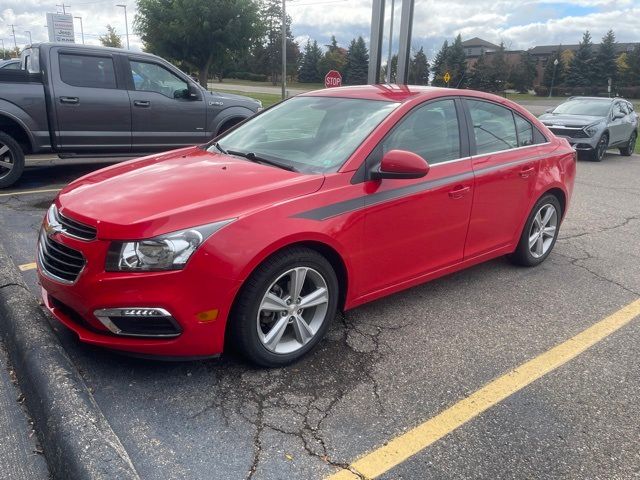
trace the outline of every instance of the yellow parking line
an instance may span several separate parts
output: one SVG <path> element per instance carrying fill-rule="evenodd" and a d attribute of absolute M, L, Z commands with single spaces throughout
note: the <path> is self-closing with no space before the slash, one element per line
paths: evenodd
<path fill-rule="evenodd" d="M 342 480 L 363 478 L 375 478 L 390 470 L 440 439 L 491 407 L 574 358 L 592 346 L 627 324 L 640 314 L 640 299 L 628 305 L 573 337 L 494 380 L 469 396 L 418 426 L 392 440 L 385 445 L 362 457 L 350 465 L 348 470 L 342 470 L 329 477 L 328 480 Z"/>
<path fill-rule="evenodd" d="M 21 265 L 18 267 L 20 271 L 27 271 L 32 270 L 37 268 L 37 266 L 35 262 L 31 263 L 29 263 Z"/>
<path fill-rule="evenodd" d="M 11 196 L 28 194 L 41 193 L 56 192 L 62 189 L 64 187 L 59 187 L 57 188 L 51 189 L 31 190 L 17 191 L 5 193 L 0 193 L 0 197 Z"/>

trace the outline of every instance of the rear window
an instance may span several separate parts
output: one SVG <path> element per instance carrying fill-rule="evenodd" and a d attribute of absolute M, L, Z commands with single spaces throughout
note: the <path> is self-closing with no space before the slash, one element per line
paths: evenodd
<path fill-rule="evenodd" d="M 113 59 L 110 57 L 68 54 L 61 53 L 59 56 L 60 74 L 62 81 L 71 86 L 111 89 L 116 89 L 116 82 Z"/>

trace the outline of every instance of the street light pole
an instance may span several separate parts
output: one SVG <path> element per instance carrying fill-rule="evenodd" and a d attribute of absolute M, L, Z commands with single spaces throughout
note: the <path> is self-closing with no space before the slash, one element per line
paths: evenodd
<path fill-rule="evenodd" d="M 80 23 L 81 31 L 82 43 L 85 44 L 85 42 L 83 30 L 83 26 L 82 17 L 80 16 L 74 16 L 74 18 L 79 19 Z"/>
<path fill-rule="evenodd" d="M 129 51 L 130 47 L 129 40 L 128 26 L 127 13 L 127 9 L 126 5 L 122 4 L 118 4 L 117 7 L 121 7 L 124 9 L 125 21 L 125 27 L 127 44 L 127 48 Z"/>
<path fill-rule="evenodd" d="M 392 0 L 391 3 L 390 24 L 389 43 L 388 54 L 388 58 L 386 72 L 386 83 L 391 84 L 391 75 L 392 53 L 393 32 L 394 20 L 394 8 L 395 0 Z"/>
<path fill-rule="evenodd" d="M 29 45 L 33 44 L 32 43 L 32 41 L 31 32 L 29 31 L 25 31 L 26 34 L 28 34 L 29 40 Z"/>
<path fill-rule="evenodd" d="M 557 66 L 559 63 L 559 62 L 558 58 L 556 58 L 553 63 L 554 65 L 551 85 L 549 93 L 549 98 L 551 98 L 554 85 L 556 72 Z"/>
<path fill-rule="evenodd" d="M 286 48 L 287 44 L 286 31 L 286 0 L 282 0 L 282 27 L 281 25 L 282 33 L 281 32 L 282 37 L 282 89 L 281 94 L 283 100 L 286 96 L 286 65 L 287 59 Z"/>

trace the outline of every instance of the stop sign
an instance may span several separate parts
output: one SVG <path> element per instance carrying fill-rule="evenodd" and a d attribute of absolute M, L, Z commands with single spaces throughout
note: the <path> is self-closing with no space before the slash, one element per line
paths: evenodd
<path fill-rule="evenodd" d="M 342 84 L 342 77 L 339 71 L 334 70 L 330 70 L 325 77 L 325 88 L 340 87 Z"/>

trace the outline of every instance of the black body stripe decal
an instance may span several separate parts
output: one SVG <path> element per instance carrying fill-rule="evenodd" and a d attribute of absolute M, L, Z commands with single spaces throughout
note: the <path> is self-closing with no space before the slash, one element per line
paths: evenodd
<path fill-rule="evenodd" d="M 406 186 L 354 198 L 298 213 L 292 216 L 294 218 L 302 218 L 321 221 L 346 213 L 359 210 L 391 200 L 440 187 L 445 185 L 474 178 L 474 172 L 466 172 L 459 174 L 453 175 L 434 180 L 429 180 Z M 506 168 L 540 159 L 545 157 L 545 155 L 539 155 L 515 161 L 487 167 L 479 169 L 475 171 L 475 176 Z"/>

